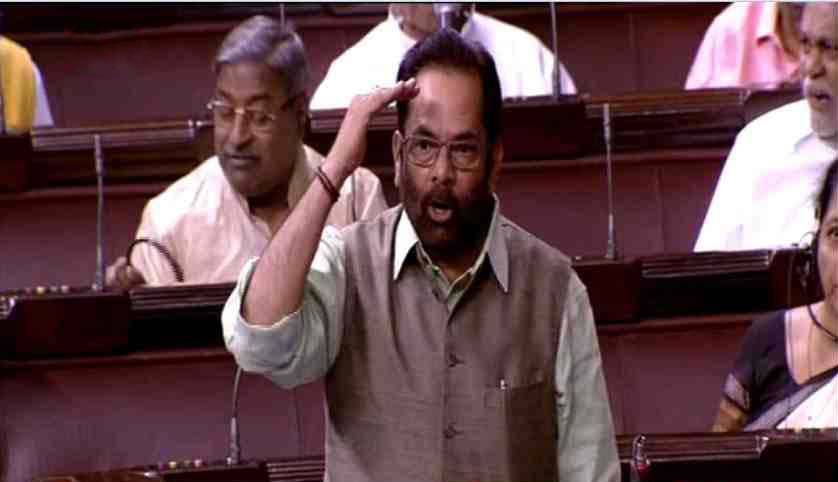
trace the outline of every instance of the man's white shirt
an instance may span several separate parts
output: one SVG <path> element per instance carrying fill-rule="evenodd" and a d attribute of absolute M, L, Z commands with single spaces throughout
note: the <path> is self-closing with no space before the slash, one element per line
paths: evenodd
<path fill-rule="evenodd" d="M 808 236 L 817 229 L 814 213 L 817 193 L 830 162 L 838 155 L 835 144 L 820 139 L 811 128 L 809 107 L 805 99 L 775 109 L 752 121 L 739 133 L 724 166 L 695 247 L 695 251 L 773 249 L 808 242 Z"/>
<path fill-rule="evenodd" d="M 375 87 L 395 84 L 399 65 L 404 55 L 416 42 L 401 30 L 391 14 L 387 19 L 376 26 L 361 39 L 332 62 L 325 77 L 313 95 L 311 102 L 311 109 L 334 109 L 347 107 L 354 96 L 372 91 Z M 482 44 L 494 59 L 500 80 L 503 98 L 508 98 L 547 95 L 552 94 L 554 57 L 552 53 L 531 33 L 512 25 L 474 11 L 462 29 L 462 37 Z M 561 90 L 563 94 L 575 94 L 577 90 L 572 78 L 561 63 Z"/>

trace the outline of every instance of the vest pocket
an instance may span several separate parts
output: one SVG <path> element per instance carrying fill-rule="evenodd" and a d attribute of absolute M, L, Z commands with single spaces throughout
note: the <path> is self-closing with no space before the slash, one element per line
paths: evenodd
<path fill-rule="evenodd" d="M 503 442 L 496 445 L 496 449 L 502 448 L 502 457 L 506 464 L 501 471 L 507 475 L 506 480 L 527 480 L 531 481 L 556 480 L 557 474 L 557 436 L 555 403 L 552 384 L 543 381 L 523 386 L 494 387 L 488 390 L 485 397 L 487 418 L 494 421 L 485 425 L 501 433 L 487 434 L 489 438 Z"/>

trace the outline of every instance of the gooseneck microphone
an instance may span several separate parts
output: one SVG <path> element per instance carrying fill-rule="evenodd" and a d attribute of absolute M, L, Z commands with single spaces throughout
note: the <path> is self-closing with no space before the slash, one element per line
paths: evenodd
<path fill-rule="evenodd" d="M 438 20 L 438 25 L 440 30 L 447 28 L 455 29 L 455 20 L 460 11 L 461 6 L 456 3 L 434 3 L 433 6 L 434 12 Z"/>
<path fill-rule="evenodd" d="M 97 179 L 97 204 L 96 259 L 96 268 L 94 286 L 94 290 L 101 291 L 105 289 L 105 274 L 104 251 L 103 227 L 104 221 L 104 179 L 105 173 L 100 134 L 93 135 L 94 147 L 95 167 Z"/>
<path fill-rule="evenodd" d="M 240 381 L 243 370 L 237 365 L 234 383 L 232 398 L 232 410 L 230 422 L 230 451 L 227 461 L 227 466 L 239 465 L 241 458 L 240 440 L 237 420 L 238 404 L 238 396 Z"/>
<path fill-rule="evenodd" d="M 618 255 L 617 243 L 615 227 L 615 212 L 613 200 L 613 188 L 612 145 L 611 120 L 609 103 L 603 103 L 603 132 L 606 151 L 606 162 L 608 219 L 607 248 L 605 258 L 612 260 L 617 259 Z"/>

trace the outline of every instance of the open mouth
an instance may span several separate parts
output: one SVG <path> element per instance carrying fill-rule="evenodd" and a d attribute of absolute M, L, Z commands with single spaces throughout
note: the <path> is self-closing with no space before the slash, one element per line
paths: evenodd
<path fill-rule="evenodd" d="M 451 205 L 445 201 L 433 200 L 429 204 L 427 210 L 429 216 L 431 220 L 437 223 L 444 223 L 449 221 L 453 215 L 453 209 Z"/>
<path fill-rule="evenodd" d="M 820 107 L 824 108 L 830 105 L 833 100 L 833 96 L 828 92 L 824 90 L 817 88 L 810 88 L 812 89 L 807 89 L 806 96 L 813 107 Z"/>

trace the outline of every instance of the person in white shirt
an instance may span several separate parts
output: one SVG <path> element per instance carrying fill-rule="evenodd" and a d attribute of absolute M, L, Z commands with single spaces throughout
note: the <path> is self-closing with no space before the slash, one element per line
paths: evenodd
<path fill-rule="evenodd" d="M 257 16 L 244 22 L 229 33 L 220 47 L 214 61 L 216 76 L 215 92 L 207 107 L 213 112 L 215 154 L 147 203 L 136 237 L 147 240 L 132 251 L 130 262 L 124 256 L 108 268 L 106 283 L 125 290 L 141 284 L 166 285 L 178 282 L 202 284 L 234 281 L 245 262 L 261 252 L 319 173 L 324 157 L 302 143 L 308 113 L 306 85 L 309 77 L 308 65 L 302 41 L 291 28 L 267 17 Z M 387 208 L 380 181 L 373 173 L 365 169 L 357 172 L 335 195 L 335 202 L 328 216 L 328 224 L 335 226 L 344 226 L 358 220 L 373 217 Z"/>
<path fill-rule="evenodd" d="M 405 53 L 419 40 L 425 38 L 438 29 L 438 16 L 432 4 L 390 4 L 388 18 L 375 27 L 357 43 L 348 49 L 332 62 L 325 77 L 312 96 L 311 109 L 330 109 L 345 108 L 356 93 L 372 91 L 376 86 L 392 85 L 395 81 L 398 66 Z M 454 26 L 465 38 L 482 44 L 494 58 L 501 81 L 502 97 L 509 98 L 550 95 L 553 91 L 554 56 L 534 35 L 522 29 L 458 5 Z M 577 89 L 567 69 L 560 63 L 561 94 L 575 94 Z"/>
<path fill-rule="evenodd" d="M 801 23 L 803 91 L 805 99 L 775 109 L 754 120 L 739 133 L 723 169 L 695 246 L 695 251 L 769 249 L 803 243 L 816 228 L 812 205 L 819 179 L 838 151 L 838 4 L 819 2 L 806 4 Z"/>

